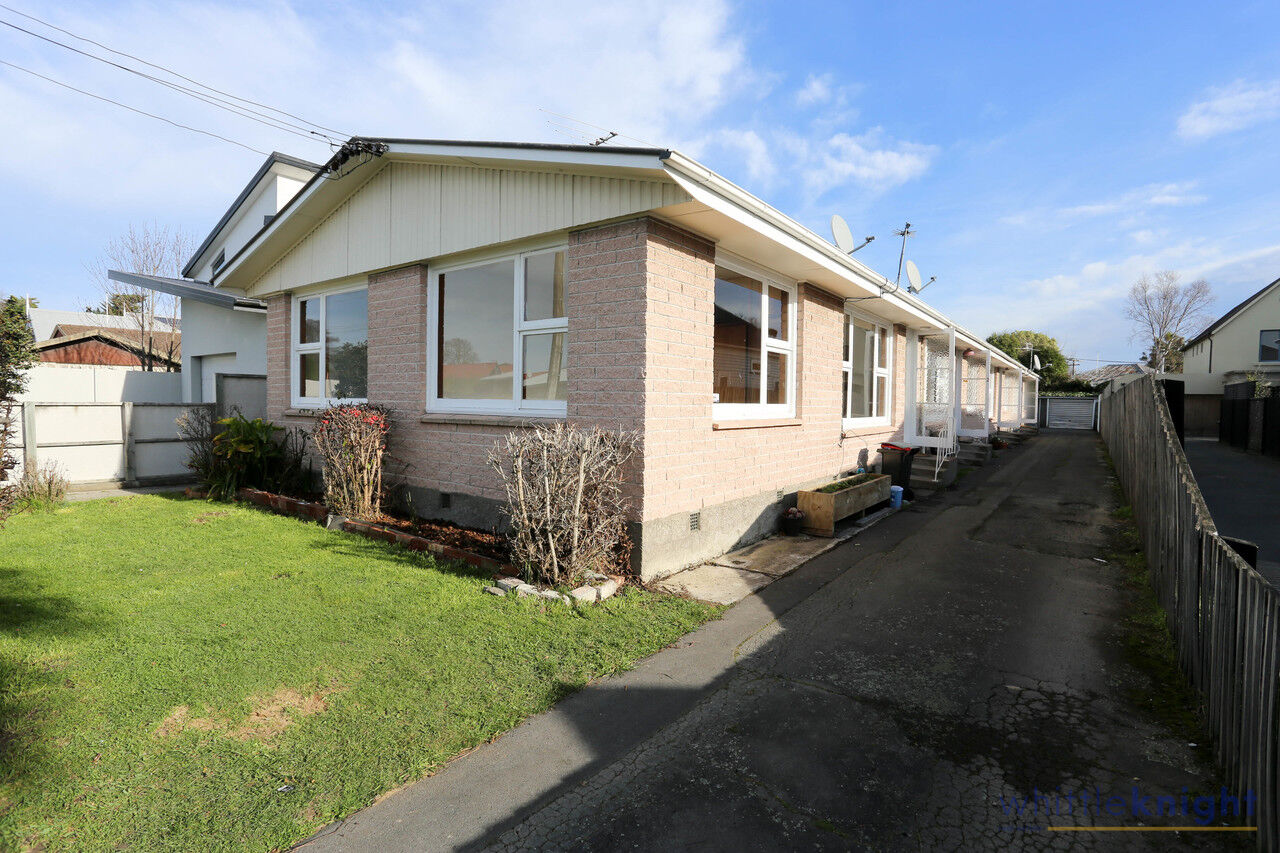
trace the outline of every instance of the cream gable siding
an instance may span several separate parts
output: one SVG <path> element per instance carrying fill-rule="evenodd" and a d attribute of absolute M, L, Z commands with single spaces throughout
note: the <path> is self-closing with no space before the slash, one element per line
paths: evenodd
<path fill-rule="evenodd" d="M 383 167 L 252 284 L 247 294 L 256 297 L 497 244 L 640 213 L 690 201 L 690 196 L 672 182 L 587 175 L 400 162 L 392 162 Z"/>

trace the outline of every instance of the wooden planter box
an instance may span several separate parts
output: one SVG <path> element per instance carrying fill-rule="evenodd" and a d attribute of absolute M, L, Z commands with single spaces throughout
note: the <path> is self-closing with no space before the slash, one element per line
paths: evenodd
<path fill-rule="evenodd" d="M 888 500 L 890 496 L 891 476 L 883 474 L 873 474 L 838 491 L 828 492 L 802 490 L 797 493 L 797 505 L 805 514 L 805 532 L 813 535 L 829 537 L 834 536 L 835 523 L 878 503 Z M 857 480 L 867 475 L 858 475 L 850 480 Z"/>

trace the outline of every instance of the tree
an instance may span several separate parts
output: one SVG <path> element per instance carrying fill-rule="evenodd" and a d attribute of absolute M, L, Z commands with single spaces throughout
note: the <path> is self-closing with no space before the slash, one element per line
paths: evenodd
<path fill-rule="evenodd" d="M 110 269 L 145 275 L 179 277 L 185 261 L 191 252 L 192 239 L 184 233 L 153 224 L 138 227 L 130 225 L 125 234 L 110 241 L 105 248 L 103 254 L 90 268 L 105 296 L 101 308 L 104 314 L 126 313 L 135 318 L 141 337 L 141 362 L 144 370 L 156 370 L 158 364 L 167 370 L 177 360 L 178 340 L 173 335 L 157 336 L 157 332 L 168 332 L 172 330 L 166 320 L 175 320 L 179 315 L 179 298 L 145 288 L 114 281 L 107 276 Z"/>
<path fill-rule="evenodd" d="M 470 341 L 464 338 L 451 338 L 444 341 L 442 348 L 443 363 L 447 365 L 460 364 L 473 364 L 479 362 L 479 357 Z"/>
<path fill-rule="evenodd" d="M 987 341 L 1041 376 L 1041 390 L 1047 390 L 1070 381 L 1070 377 L 1066 359 L 1055 339 L 1043 333 L 1029 330 L 1020 330 L 995 333 L 989 336 Z M 1040 369 L 1034 368 L 1033 355 L 1039 358 Z"/>
<path fill-rule="evenodd" d="M 139 293 L 121 293 L 110 294 L 103 302 L 96 305 L 86 306 L 86 312 L 95 314 L 121 316 L 132 314 L 138 314 L 144 311 L 146 307 L 146 298 Z"/>
<path fill-rule="evenodd" d="M 1146 365 L 1161 372 L 1172 373 L 1181 373 L 1183 369 L 1183 359 L 1182 348 L 1185 344 L 1185 340 L 1182 336 L 1170 333 L 1165 335 L 1158 344 L 1155 344 L 1142 354 L 1141 358 Z"/>
<path fill-rule="evenodd" d="M 26 389 L 27 379 L 26 372 L 36 361 L 33 336 L 27 320 L 24 300 L 12 295 L 0 305 L 0 525 L 12 510 L 15 488 L 8 481 L 9 473 L 17 465 L 12 453 L 15 435 L 13 424 L 14 407 L 18 397 Z"/>
<path fill-rule="evenodd" d="M 1140 338 L 1148 342 L 1152 359 L 1151 366 L 1159 372 L 1167 372 L 1168 343 L 1173 337 L 1186 338 L 1212 320 L 1209 308 L 1214 299 L 1210 286 L 1203 278 L 1183 285 L 1177 272 L 1166 270 L 1150 275 L 1144 275 L 1132 285 L 1125 303 L 1125 316 L 1135 325 L 1134 338 Z"/>

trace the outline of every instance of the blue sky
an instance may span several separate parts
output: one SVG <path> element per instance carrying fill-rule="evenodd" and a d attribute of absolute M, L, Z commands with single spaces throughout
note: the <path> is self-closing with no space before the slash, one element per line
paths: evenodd
<path fill-rule="evenodd" d="M 548 115 L 544 109 L 690 154 L 826 236 L 829 215 L 843 213 L 857 235 L 878 237 L 859 257 L 892 277 L 898 260 L 892 230 L 909 219 L 918 233 L 907 250 L 926 276 L 939 276 L 924 297 L 979 333 L 1029 326 L 1058 337 L 1070 356 L 1109 359 L 1134 357 L 1140 350 L 1119 310 L 1126 289 L 1140 274 L 1168 268 L 1212 283 L 1220 312 L 1280 275 L 1280 60 L 1267 35 L 1280 31 L 1280 4 L 1034 4 L 603 3 L 569 0 L 555 4 L 89 3 L 5 0 L 5 4 L 207 83 L 354 134 L 579 142 L 595 129 Z M 155 221 L 202 238 L 262 159 L 261 155 L 155 122 L 0 66 L 0 114 L 9 144 L 0 166 L 4 202 L 0 209 L 0 292 L 31 293 L 46 307 L 77 308 L 101 298 L 87 268 L 128 224 Z M 327 147 L 243 121 L 7 28 L 0 28 L 0 59 L 256 147 L 323 160 Z M 67 41 L 60 36 L 0 8 L 0 18 Z"/>

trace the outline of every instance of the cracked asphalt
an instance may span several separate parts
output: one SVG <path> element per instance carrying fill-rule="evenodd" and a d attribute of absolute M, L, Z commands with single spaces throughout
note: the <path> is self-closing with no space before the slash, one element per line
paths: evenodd
<path fill-rule="evenodd" d="M 1125 599 L 1116 567 L 1097 561 L 1109 543 L 1111 487 L 1095 434 L 1044 433 L 963 479 L 956 490 L 922 501 L 808 564 L 627 674 L 595 684 L 440 772 L 331 827 L 302 845 L 303 850 L 631 850 L 1246 849 L 1253 837 L 1240 833 L 1058 831 L 1047 827 L 1191 825 L 1189 817 L 1150 817 L 1151 796 L 1216 793 L 1221 785 L 1204 747 L 1186 743 L 1127 701 L 1147 676 L 1126 662 L 1119 630 Z M 1098 798 L 1125 797 L 1123 813 L 1114 817 L 1087 805 Z"/>

